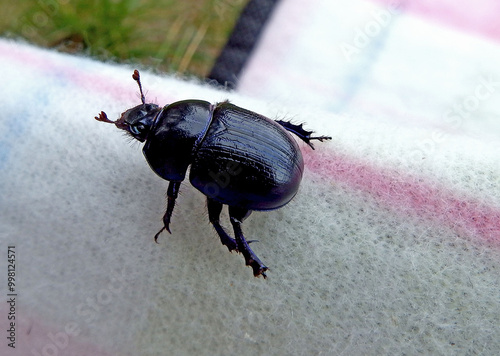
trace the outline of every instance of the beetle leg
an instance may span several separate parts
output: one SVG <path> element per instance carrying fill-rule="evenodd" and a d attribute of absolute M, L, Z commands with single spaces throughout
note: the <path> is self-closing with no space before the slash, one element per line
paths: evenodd
<path fill-rule="evenodd" d="M 247 209 L 231 206 L 229 206 L 229 212 L 230 220 L 234 230 L 236 243 L 239 251 L 243 254 L 247 266 L 251 266 L 255 277 L 261 275 L 266 279 L 266 275 L 265 273 L 268 269 L 260 260 L 255 254 L 250 247 L 248 243 L 245 239 L 243 235 L 241 227 L 241 223 L 250 215 L 251 211 Z"/>
<path fill-rule="evenodd" d="M 311 137 L 312 131 L 308 131 L 304 129 L 302 124 L 298 125 L 293 124 L 289 121 L 276 120 L 276 122 L 286 129 L 288 131 L 294 134 L 306 143 L 314 150 L 313 144 L 309 141 L 314 140 L 318 140 L 322 142 L 325 140 L 329 140 L 332 138 L 328 136 L 319 136 Z"/>
<path fill-rule="evenodd" d="M 175 205 L 175 201 L 178 195 L 179 190 L 181 182 L 177 182 L 171 181 L 169 184 L 167 192 L 167 208 L 165 213 L 163 217 L 164 227 L 156 234 L 154 238 L 156 243 L 161 231 L 165 230 L 171 233 L 171 232 L 169 227 L 172 213 Z"/>
<path fill-rule="evenodd" d="M 223 245 L 227 247 L 230 252 L 234 250 L 238 251 L 236 241 L 228 235 L 220 224 L 219 219 L 223 206 L 223 204 L 214 200 L 215 199 L 207 198 L 207 205 L 209 217 L 210 222 L 211 222 L 219 236 Z"/>

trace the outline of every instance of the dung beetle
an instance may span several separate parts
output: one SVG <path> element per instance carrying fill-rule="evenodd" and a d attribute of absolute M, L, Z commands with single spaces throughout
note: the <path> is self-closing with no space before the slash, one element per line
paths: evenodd
<path fill-rule="evenodd" d="M 142 103 L 126 111 L 115 121 L 109 120 L 104 112 L 95 117 L 96 120 L 114 124 L 141 142 L 145 142 L 143 152 L 152 170 L 162 178 L 169 181 L 167 193 L 167 208 L 163 218 L 163 228 L 154 236 L 155 242 L 163 230 L 170 232 L 170 221 L 180 186 L 190 165 L 189 179 L 192 185 L 206 196 L 209 219 L 224 245 L 231 251 L 235 250 L 243 254 L 247 266 L 251 266 L 255 277 L 262 275 L 265 279 L 267 268 L 250 248 L 242 233 L 241 224 L 253 210 L 261 211 L 277 209 L 285 205 L 295 196 L 302 178 L 304 165 L 299 146 L 287 131 L 296 135 L 314 150 L 311 140 L 330 140 L 328 136 L 311 137 L 312 131 L 305 131 L 302 126 L 279 120 L 275 121 L 253 112 L 234 105 L 227 101 L 214 104 L 200 100 L 187 100 L 175 102 L 161 108 L 155 104 L 145 102 L 139 73 L 136 69 L 132 76 L 139 86 Z M 234 231 L 234 238 L 230 237 L 221 225 L 219 219 L 223 206 L 227 204 L 231 224 Z"/>

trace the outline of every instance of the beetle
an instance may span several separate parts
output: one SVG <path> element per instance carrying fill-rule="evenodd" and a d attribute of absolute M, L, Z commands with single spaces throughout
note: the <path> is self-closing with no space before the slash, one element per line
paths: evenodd
<path fill-rule="evenodd" d="M 139 86 L 141 98 L 141 104 L 127 110 L 115 121 L 110 120 L 104 111 L 94 118 L 99 121 L 115 124 L 117 128 L 124 130 L 139 142 L 145 142 L 143 153 L 152 170 L 158 175 L 169 182 L 167 193 L 167 208 L 163 218 L 163 226 L 154 237 L 156 242 L 161 232 L 165 230 L 171 233 L 170 226 L 171 218 L 180 186 L 190 165 L 189 179 L 192 185 L 206 196 L 209 220 L 219 236 L 221 241 L 229 250 L 242 253 L 247 266 L 251 266 L 255 277 L 262 275 L 265 279 L 267 268 L 254 253 L 242 233 L 241 224 L 254 210 L 261 211 L 277 209 L 287 204 L 296 194 L 303 175 L 304 164 L 300 149 L 289 132 L 294 134 L 314 149 L 311 140 L 331 140 L 329 136 L 310 136 L 314 132 L 304 130 L 302 125 L 295 125 L 288 121 L 274 120 L 234 105 L 227 101 L 214 104 L 200 100 L 187 100 L 175 102 L 162 107 L 145 101 L 139 73 L 136 69 L 132 76 Z M 229 235 L 220 224 L 219 218 L 224 205 L 228 206 L 229 217 L 234 233 L 234 238 Z"/>

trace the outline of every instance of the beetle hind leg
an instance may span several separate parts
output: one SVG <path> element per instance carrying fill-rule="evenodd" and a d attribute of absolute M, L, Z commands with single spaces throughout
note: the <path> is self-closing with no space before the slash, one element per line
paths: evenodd
<path fill-rule="evenodd" d="M 241 225 L 244 219 L 250 215 L 251 211 L 247 209 L 229 206 L 229 212 L 230 220 L 234 230 L 237 247 L 239 252 L 243 254 L 247 266 L 251 266 L 253 270 L 254 276 L 257 277 L 261 275 L 266 279 L 266 275 L 265 273 L 268 269 L 260 260 L 255 254 L 250 247 L 249 244 L 244 237 L 242 232 Z"/>
<path fill-rule="evenodd" d="M 298 125 L 293 124 L 289 121 L 277 120 L 275 121 L 288 131 L 294 134 L 306 143 L 314 150 L 313 144 L 309 141 L 314 140 L 319 140 L 321 143 L 325 140 L 329 140 L 332 138 L 329 136 L 311 136 L 314 131 L 308 131 L 304 129 L 302 124 Z"/>
<path fill-rule="evenodd" d="M 215 229 L 221 240 L 222 244 L 226 246 L 230 252 L 234 250 L 238 251 L 237 245 L 235 239 L 231 238 L 222 227 L 220 224 L 219 219 L 223 206 L 223 204 L 214 200 L 210 198 L 207 198 L 207 204 L 209 219 Z"/>

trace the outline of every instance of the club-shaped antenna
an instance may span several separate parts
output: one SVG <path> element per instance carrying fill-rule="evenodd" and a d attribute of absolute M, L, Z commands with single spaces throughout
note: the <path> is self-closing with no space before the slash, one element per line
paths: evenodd
<path fill-rule="evenodd" d="M 128 126 L 124 121 L 124 112 L 122 115 L 118 120 L 114 121 L 113 121 L 109 119 L 104 111 L 100 111 L 102 112 L 97 116 L 94 118 L 98 121 L 115 124 L 118 128 L 125 130 L 128 130 Z M 140 75 L 138 70 L 134 70 L 132 77 L 137 83 L 139 87 L 141 96 L 142 105 L 145 106 L 145 97 L 143 93 L 142 86 L 140 80 Z"/>
<path fill-rule="evenodd" d="M 140 91 L 142 104 L 145 105 L 145 97 L 143 93 L 142 86 L 141 84 L 139 71 L 136 69 L 133 74 L 132 77 L 137 83 L 139 87 Z"/>

